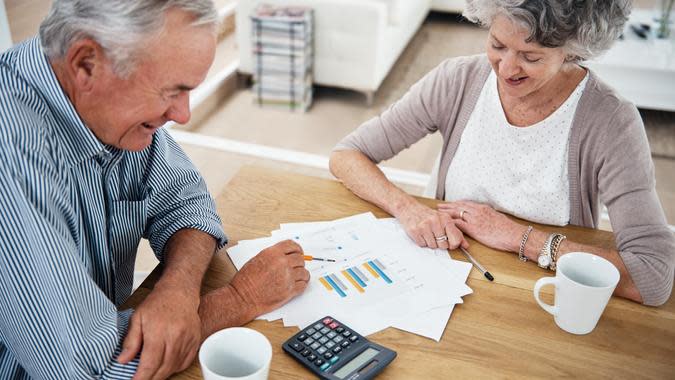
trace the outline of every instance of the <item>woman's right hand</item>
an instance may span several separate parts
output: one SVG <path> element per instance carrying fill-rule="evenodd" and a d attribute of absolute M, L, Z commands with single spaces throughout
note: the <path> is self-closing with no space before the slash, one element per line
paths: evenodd
<path fill-rule="evenodd" d="M 453 219 L 446 213 L 439 212 L 424 205 L 416 201 L 413 202 L 396 217 L 402 225 L 409 236 L 421 247 L 449 249 L 455 249 L 461 246 L 468 249 L 468 243 L 464 237 L 463 233 L 456 227 Z M 447 240 L 442 237 L 447 237 Z"/>

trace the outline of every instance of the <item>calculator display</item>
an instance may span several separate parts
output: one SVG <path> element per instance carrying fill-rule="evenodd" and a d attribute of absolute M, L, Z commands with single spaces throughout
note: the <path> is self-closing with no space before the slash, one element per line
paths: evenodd
<path fill-rule="evenodd" d="M 340 379 L 344 379 L 344 378 L 369 360 L 376 356 L 380 351 L 377 350 L 371 347 L 370 347 L 364 351 L 348 363 L 343 366 L 337 371 L 333 375 Z"/>

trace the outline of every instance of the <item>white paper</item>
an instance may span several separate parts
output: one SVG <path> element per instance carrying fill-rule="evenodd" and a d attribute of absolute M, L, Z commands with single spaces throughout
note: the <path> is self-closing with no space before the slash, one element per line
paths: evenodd
<path fill-rule="evenodd" d="M 301 245 L 305 254 L 320 258 L 333 259 L 337 262 L 307 261 L 306 266 L 311 276 L 308 286 L 304 293 L 280 308 L 258 318 L 269 320 L 283 319 L 283 325 L 304 327 L 329 314 L 365 336 L 391 326 L 436 340 L 440 339 L 452 312 L 454 305 L 462 302 L 462 297 L 473 292 L 465 283 L 472 265 L 454 260 L 445 251 L 418 247 L 406 234 L 401 225 L 394 219 L 376 219 L 371 212 L 332 221 L 281 224 L 280 229 L 271 232 L 271 237 L 242 241 L 236 246 L 229 249 L 228 253 L 238 269 L 263 249 L 285 239 L 291 239 Z"/>

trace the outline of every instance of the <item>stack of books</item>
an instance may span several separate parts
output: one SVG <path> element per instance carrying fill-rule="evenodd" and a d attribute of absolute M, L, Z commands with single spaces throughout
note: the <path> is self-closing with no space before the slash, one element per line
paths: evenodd
<path fill-rule="evenodd" d="M 252 45 L 254 60 L 254 84 L 253 88 L 255 102 L 261 106 L 268 105 L 280 106 L 292 110 L 306 111 L 312 103 L 313 33 L 313 12 L 311 8 L 303 7 L 278 7 L 263 4 L 258 7 L 251 16 L 252 24 Z"/>

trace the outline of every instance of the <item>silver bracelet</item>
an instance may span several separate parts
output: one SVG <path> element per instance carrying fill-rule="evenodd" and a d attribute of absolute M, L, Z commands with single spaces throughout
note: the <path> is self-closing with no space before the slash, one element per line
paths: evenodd
<path fill-rule="evenodd" d="M 528 260 L 524 253 L 525 249 L 526 243 L 533 228 L 532 226 L 528 226 L 527 230 L 526 231 L 523 235 L 521 241 L 518 254 L 519 259 L 524 262 L 527 262 Z"/>

